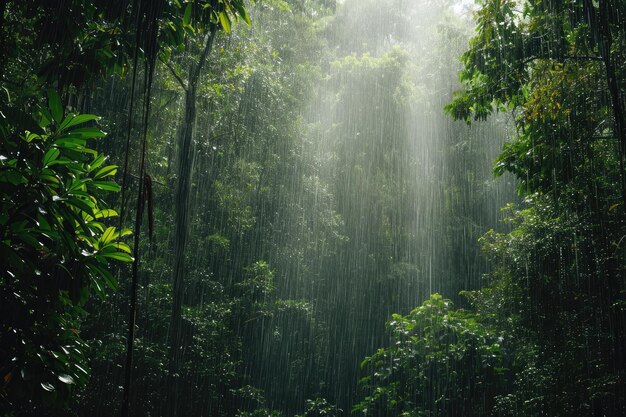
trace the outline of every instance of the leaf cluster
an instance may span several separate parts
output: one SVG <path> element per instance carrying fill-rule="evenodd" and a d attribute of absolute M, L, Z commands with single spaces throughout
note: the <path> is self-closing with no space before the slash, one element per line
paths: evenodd
<path fill-rule="evenodd" d="M 104 298 L 107 289 L 117 289 L 117 281 L 109 271 L 109 261 L 131 262 L 130 248 L 119 239 L 131 232 L 105 225 L 106 220 L 117 215 L 114 210 L 108 209 L 104 200 L 107 194 L 119 191 L 119 186 L 111 179 L 118 167 L 105 164 L 105 156 L 88 146 L 89 139 L 105 137 L 105 133 L 95 126 L 88 126 L 98 118 L 93 115 L 65 114 L 58 95 L 50 89 L 48 96 L 48 105 L 39 107 L 35 113 L 35 129 L 22 131 L 15 121 L 1 123 L 0 165 L 0 255 L 3 259 L 0 286 L 2 321 L 0 330 L 3 343 L 0 370 L 3 380 L 2 390 L 3 406 L 18 407 L 39 407 L 42 401 L 52 409 L 68 405 L 73 385 L 83 386 L 88 378 L 87 345 L 79 336 L 80 321 L 85 315 L 84 306 L 93 292 Z"/>
<path fill-rule="evenodd" d="M 434 293 L 428 300 L 405 316 L 394 314 L 387 326 L 392 338 L 389 347 L 380 349 L 360 364 L 367 374 L 360 382 L 367 395 L 353 409 L 364 414 L 384 415 L 388 413 L 405 416 L 440 415 L 456 415 L 457 411 L 464 415 L 480 415 L 490 408 L 489 400 L 478 400 L 497 394 L 502 387 L 507 373 L 507 355 L 504 342 L 505 335 L 491 325 L 488 317 L 454 308 L 452 302 Z"/>

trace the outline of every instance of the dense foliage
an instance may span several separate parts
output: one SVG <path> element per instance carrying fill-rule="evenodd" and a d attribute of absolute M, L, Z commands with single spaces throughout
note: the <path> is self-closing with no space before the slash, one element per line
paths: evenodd
<path fill-rule="evenodd" d="M 382 416 L 618 416 L 626 414 L 625 162 L 626 10 L 623 1 L 483 0 L 478 2 L 369 0 L 190 0 L 184 1 L 0 0 L 0 416 L 146 416 L 335 417 L 356 414 Z"/>
<path fill-rule="evenodd" d="M 439 124 L 452 125 L 440 113 L 442 100 L 415 71 L 418 53 L 425 59 L 417 64 L 420 74 L 438 66 L 437 84 L 446 83 L 454 71 L 444 71 L 455 58 L 453 49 L 444 57 L 424 53 L 409 20 L 427 7 L 385 7 L 382 18 L 388 25 L 372 25 L 372 48 L 352 35 L 367 28 L 358 21 L 379 19 L 380 5 L 372 0 L 337 8 L 333 1 L 272 1 L 257 2 L 244 11 L 241 2 L 4 2 L 3 7 L 3 86 L 11 99 L 1 110 L 11 121 L 25 118 L 10 111 L 19 108 L 30 114 L 47 87 L 60 91 L 63 110 L 100 114 L 99 125 L 110 133 L 98 148 L 120 166 L 121 198 L 114 203 L 124 225 L 136 215 L 133 272 L 114 268 L 111 275 L 120 279 L 119 291 L 82 305 L 80 335 L 91 347 L 83 350 L 91 369 L 89 380 L 81 379 L 57 405 L 87 415 L 110 415 L 131 403 L 131 415 L 273 414 L 330 415 L 347 413 L 354 402 L 359 360 L 385 341 L 384 320 L 392 311 L 409 310 L 416 300 L 432 288 L 469 288 L 474 272 L 485 269 L 475 249 L 465 250 L 494 213 L 467 214 L 464 210 L 488 205 L 492 188 L 467 174 L 480 165 L 464 161 L 463 152 L 481 155 L 487 149 L 457 130 L 440 148 L 435 170 L 427 155 L 414 155 L 418 126 L 412 115 L 435 111 Z M 453 23 L 433 39 L 442 43 L 463 37 L 464 28 Z M 427 228 L 425 217 L 413 218 L 412 211 L 432 213 L 442 209 L 450 218 Z M 7 382 L 3 394 L 9 410 L 22 413 Z M 447 18 L 450 4 L 442 4 L 432 13 L 433 25 Z M 428 246 L 437 233 L 443 236 L 430 256 L 415 249 Z M 462 160 L 457 171 L 445 173 L 446 160 Z M 434 147 L 440 134 L 435 127 L 428 130 L 429 146 Z M 411 178 L 427 171 L 427 181 L 417 185 Z M 235 16 L 256 25 L 250 30 L 236 22 Z M 449 278 L 432 281 L 432 268 Z M 389 45 L 387 29 L 392 27 L 397 40 Z M 423 199 L 437 182 L 442 191 Z M 442 258 L 462 255 L 451 265 Z M 351 7 L 363 8 L 358 14 L 348 13 Z M 457 270 L 466 277 L 456 282 Z M 468 218 L 475 224 L 466 232 Z M 463 229 L 462 241 L 454 236 Z"/>
<path fill-rule="evenodd" d="M 3 407 L 8 406 L 20 413 L 34 415 L 69 404 L 73 385 L 84 386 L 89 376 L 88 345 L 80 336 L 80 325 L 86 314 L 85 305 L 93 292 L 104 298 L 106 288 L 117 289 L 117 281 L 109 270 L 109 260 L 132 261 L 129 247 L 119 239 L 130 232 L 105 225 L 106 219 L 116 216 L 116 211 L 107 208 L 103 199 L 107 193 L 119 191 L 119 186 L 108 179 L 116 173 L 118 167 L 104 164 L 106 156 L 86 146 L 88 140 L 106 136 L 99 128 L 84 126 L 97 118 L 92 115 L 64 114 L 59 97 L 52 89 L 49 93 L 49 104 L 38 108 L 31 123 L 25 126 L 5 119 L 0 126 L 2 137 L 0 152 L 1 255 L 3 260 L 0 302 L 3 320 L 1 329 L 2 347 Z"/>
<path fill-rule="evenodd" d="M 365 361 L 373 365 L 364 381 L 368 394 L 358 408 L 363 411 L 373 406 L 378 413 L 385 405 L 395 414 L 437 415 L 560 416 L 617 416 L 626 414 L 624 351 L 626 332 L 626 289 L 623 238 L 626 232 L 624 220 L 624 96 L 626 81 L 624 66 L 624 2 L 484 1 L 476 12 L 477 30 L 462 58 L 464 64 L 460 77 L 464 87 L 446 108 L 455 117 L 468 121 L 485 119 L 495 111 L 512 112 L 515 116 L 516 136 L 508 142 L 495 162 L 495 174 L 512 173 L 517 177 L 523 204 L 507 206 L 508 219 L 513 228 L 509 233 L 488 232 L 482 239 L 484 250 L 491 260 L 492 270 L 483 289 L 466 294 L 472 309 L 446 312 L 431 311 L 420 326 L 413 311 L 408 317 L 396 317 L 390 324 L 396 343 Z M 458 330 L 461 317 L 473 326 L 460 327 L 460 334 L 448 341 L 446 336 L 422 350 L 437 319 Z M 474 356 L 481 359 L 458 367 L 457 363 L 465 358 L 467 338 L 476 338 Z M 425 377 L 427 391 L 442 387 L 430 401 L 422 402 L 423 388 L 414 383 Z M 418 327 L 421 337 L 415 340 L 400 337 L 397 322 L 407 332 Z M 440 366 L 438 371 L 423 377 L 425 367 Z M 472 400 L 472 382 L 483 398 Z M 432 299 L 416 311 L 431 309 Z M 483 358 L 496 346 L 491 362 Z M 415 357 L 415 363 L 407 363 L 404 357 Z"/>
<path fill-rule="evenodd" d="M 353 409 L 368 415 L 401 415 L 405 416 L 450 415 L 468 416 L 475 415 L 488 415 L 493 407 L 496 396 L 504 391 L 506 379 L 504 375 L 507 370 L 508 348 L 505 342 L 505 332 L 488 323 L 491 317 L 454 309 L 451 301 L 444 299 L 438 294 L 433 294 L 428 300 L 405 316 L 394 314 L 388 326 L 392 336 L 392 342 L 389 348 L 382 348 L 362 362 L 361 366 L 367 369 L 369 375 L 360 381 L 369 394 Z"/>

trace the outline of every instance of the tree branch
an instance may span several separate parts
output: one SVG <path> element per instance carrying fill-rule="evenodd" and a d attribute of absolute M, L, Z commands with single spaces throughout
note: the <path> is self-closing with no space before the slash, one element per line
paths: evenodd
<path fill-rule="evenodd" d="M 187 86 L 184 82 L 180 75 L 176 72 L 175 68 L 172 67 L 171 63 L 167 62 L 168 61 L 161 60 L 170 71 L 185 92 L 187 91 Z"/>
<path fill-rule="evenodd" d="M 207 35 L 204 49 L 196 66 L 194 70 L 190 75 L 189 86 L 195 87 L 200 74 L 206 60 L 211 51 L 214 39 L 217 31 L 217 26 L 212 24 L 210 31 Z"/>
<path fill-rule="evenodd" d="M 162 186 L 167 187 L 167 185 L 152 178 L 151 180 L 153 184 L 154 183 L 155 183 Z M 130 176 L 138 180 L 140 179 L 140 177 L 134 174 L 130 174 Z"/>

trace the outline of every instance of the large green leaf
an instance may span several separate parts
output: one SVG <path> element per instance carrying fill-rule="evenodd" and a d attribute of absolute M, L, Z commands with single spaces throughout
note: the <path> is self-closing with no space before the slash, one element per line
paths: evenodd
<path fill-rule="evenodd" d="M 100 240 L 102 244 L 102 245 L 106 245 L 112 241 L 116 238 L 116 231 L 115 227 L 108 227 L 103 234 Z"/>
<path fill-rule="evenodd" d="M 104 154 L 100 154 L 94 158 L 93 162 L 90 163 L 88 168 L 88 172 L 91 172 L 98 168 L 105 162 L 106 158 Z"/>
<path fill-rule="evenodd" d="M 66 129 L 81 124 L 98 119 L 98 116 L 89 114 L 74 115 L 72 114 L 67 116 L 60 126 L 60 130 Z"/>
<path fill-rule="evenodd" d="M 81 151 L 83 150 L 86 144 L 86 139 L 81 138 L 77 137 L 64 137 L 57 139 L 54 143 L 54 145 L 62 148 L 71 149 L 75 149 Z"/>
<path fill-rule="evenodd" d="M 53 118 L 59 125 L 62 123 L 63 115 L 63 107 L 59 96 L 56 91 L 52 89 L 48 89 L 48 102 L 49 108 Z"/>
<path fill-rule="evenodd" d="M 88 269 L 92 272 L 92 279 L 94 282 L 98 282 L 102 279 L 106 285 L 113 290 L 117 290 L 117 281 L 114 277 L 106 268 L 99 265 L 95 262 L 91 262 L 86 265 Z"/>
<path fill-rule="evenodd" d="M 68 134 L 86 139 L 97 138 L 103 138 L 107 134 L 98 128 L 94 127 L 84 127 L 69 131 Z"/>
<path fill-rule="evenodd" d="M 44 156 L 43 163 L 43 168 L 48 167 L 50 163 L 58 158 L 60 154 L 60 151 L 56 148 L 50 148 L 52 149 L 48 150 Z"/>
<path fill-rule="evenodd" d="M 219 18 L 222 29 L 227 33 L 231 33 L 231 22 L 227 12 L 225 11 L 224 11 L 219 14 Z"/>
<path fill-rule="evenodd" d="M 104 178 L 108 176 L 114 176 L 117 172 L 118 167 L 114 165 L 110 165 L 102 168 L 95 174 L 93 178 L 95 179 L 99 179 Z"/>
<path fill-rule="evenodd" d="M 128 263 L 133 262 L 133 257 L 126 253 L 122 252 L 112 252 L 110 253 L 103 253 L 102 256 L 112 259 Z"/>
<path fill-rule="evenodd" d="M 68 198 L 67 203 L 71 205 L 88 214 L 93 217 L 95 215 L 92 204 L 90 204 L 89 200 L 85 200 L 75 197 L 72 197 Z"/>
<path fill-rule="evenodd" d="M 122 189 L 119 185 L 114 182 L 110 181 L 93 181 L 91 184 L 95 187 L 101 190 L 114 192 L 118 192 Z"/>
<path fill-rule="evenodd" d="M 188 3 L 185 9 L 183 17 L 183 26 L 190 26 L 191 22 L 193 6 L 193 3 Z"/>

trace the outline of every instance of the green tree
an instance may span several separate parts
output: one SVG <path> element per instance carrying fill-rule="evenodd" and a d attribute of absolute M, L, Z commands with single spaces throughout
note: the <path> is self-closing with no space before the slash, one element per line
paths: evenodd
<path fill-rule="evenodd" d="M 422 416 L 478 416 L 489 415 L 498 395 L 506 385 L 506 366 L 508 353 L 505 347 L 505 334 L 491 324 L 489 316 L 454 309 L 451 301 L 433 293 L 428 300 L 405 316 L 394 314 L 387 327 L 392 336 L 389 348 L 381 348 L 373 355 L 365 359 L 361 365 L 367 375 L 360 382 L 365 393 L 365 398 L 354 407 L 354 411 L 367 415 Z"/>
<path fill-rule="evenodd" d="M 461 76 L 464 88 L 446 108 L 454 117 L 467 120 L 487 118 L 494 110 L 511 111 L 515 115 L 516 137 L 506 144 L 495 165 L 496 174 L 511 172 L 520 182 L 519 192 L 526 196 L 523 206 L 510 216 L 514 229 L 509 234 L 488 233 L 484 240 L 495 269 L 488 287 L 478 292 L 483 306 L 496 305 L 496 296 L 519 300 L 521 308 L 516 310 L 521 334 L 518 358 L 528 363 L 528 370 L 517 373 L 515 389 L 501 399 L 499 413 L 511 416 L 513 408 L 524 415 L 619 415 L 624 411 L 623 368 L 625 274 L 623 250 L 620 242 L 624 233 L 624 164 L 622 92 L 626 81 L 622 60 L 626 34 L 621 24 L 625 11 L 623 2 L 499 2 L 485 1 L 477 12 L 477 33 L 463 57 Z M 536 380 L 535 388 L 521 381 L 532 377 Z M 517 289 L 515 293 L 495 291 L 506 287 Z"/>
<path fill-rule="evenodd" d="M 107 219 L 116 216 L 118 212 L 107 208 L 103 200 L 108 193 L 119 191 L 119 186 L 109 179 L 118 171 L 116 166 L 104 164 L 106 157 L 87 146 L 88 140 L 105 137 L 105 133 L 91 123 L 98 118 L 92 115 L 65 114 L 58 95 L 50 89 L 48 106 L 37 106 L 32 123 L 22 127 L 13 120 L 0 122 L 0 201 L 2 215 L 0 219 L 1 242 L 0 249 L 3 260 L 0 294 L 2 317 L 0 371 L 2 382 L 0 410 L 25 415 L 41 415 L 63 411 L 75 401 L 74 390 L 85 386 L 89 376 L 88 343 L 80 337 L 80 328 L 86 314 L 85 305 L 93 294 L 106 298 L 106 289 L 117 289 L 117 281 L 109 270 L 109 260 L 131 262 L 130 248 L 118 239 L 131 232 L 104 225 Z"/>
<path fill-rule="evenodd" d="M 201 51 L 195 63 L 195 57 L 189 65 L 189 72 L 186 82 L 177 74 L 176 69 L 171 69 L 185 93 L 184 112 L 179 131 L 177 183 L 175 197 L 174 248 L 173 285 L 173 298 L 169 342 L 170 347 L 169 370 L 171 387 L 168 391 L 169 398 L 167 402 L 171 405 L 172 415 L 176 415 L 176 401 L 178 390 L 176 379 L 182 350 L 181 317 L 184 290 L 185 260 L 189 224 L 188 212 L 191 176 L 193 163 L 192 148 L 196 118 L 196 107 L 198 84 L 205 63 L 211 52 L 216 34 L 219 28 L 227 32 L 231 31 L 231 18 L 241 17 L 246 23 L 251 24 L 242 0 L 222 0 L 218 2 L 188 3 L 186 7 L 183 22 L 185 29 L 193 32 L 206 32 L 203 37 Z M 167 64 L 169 56 L 162 58 Z"/>

